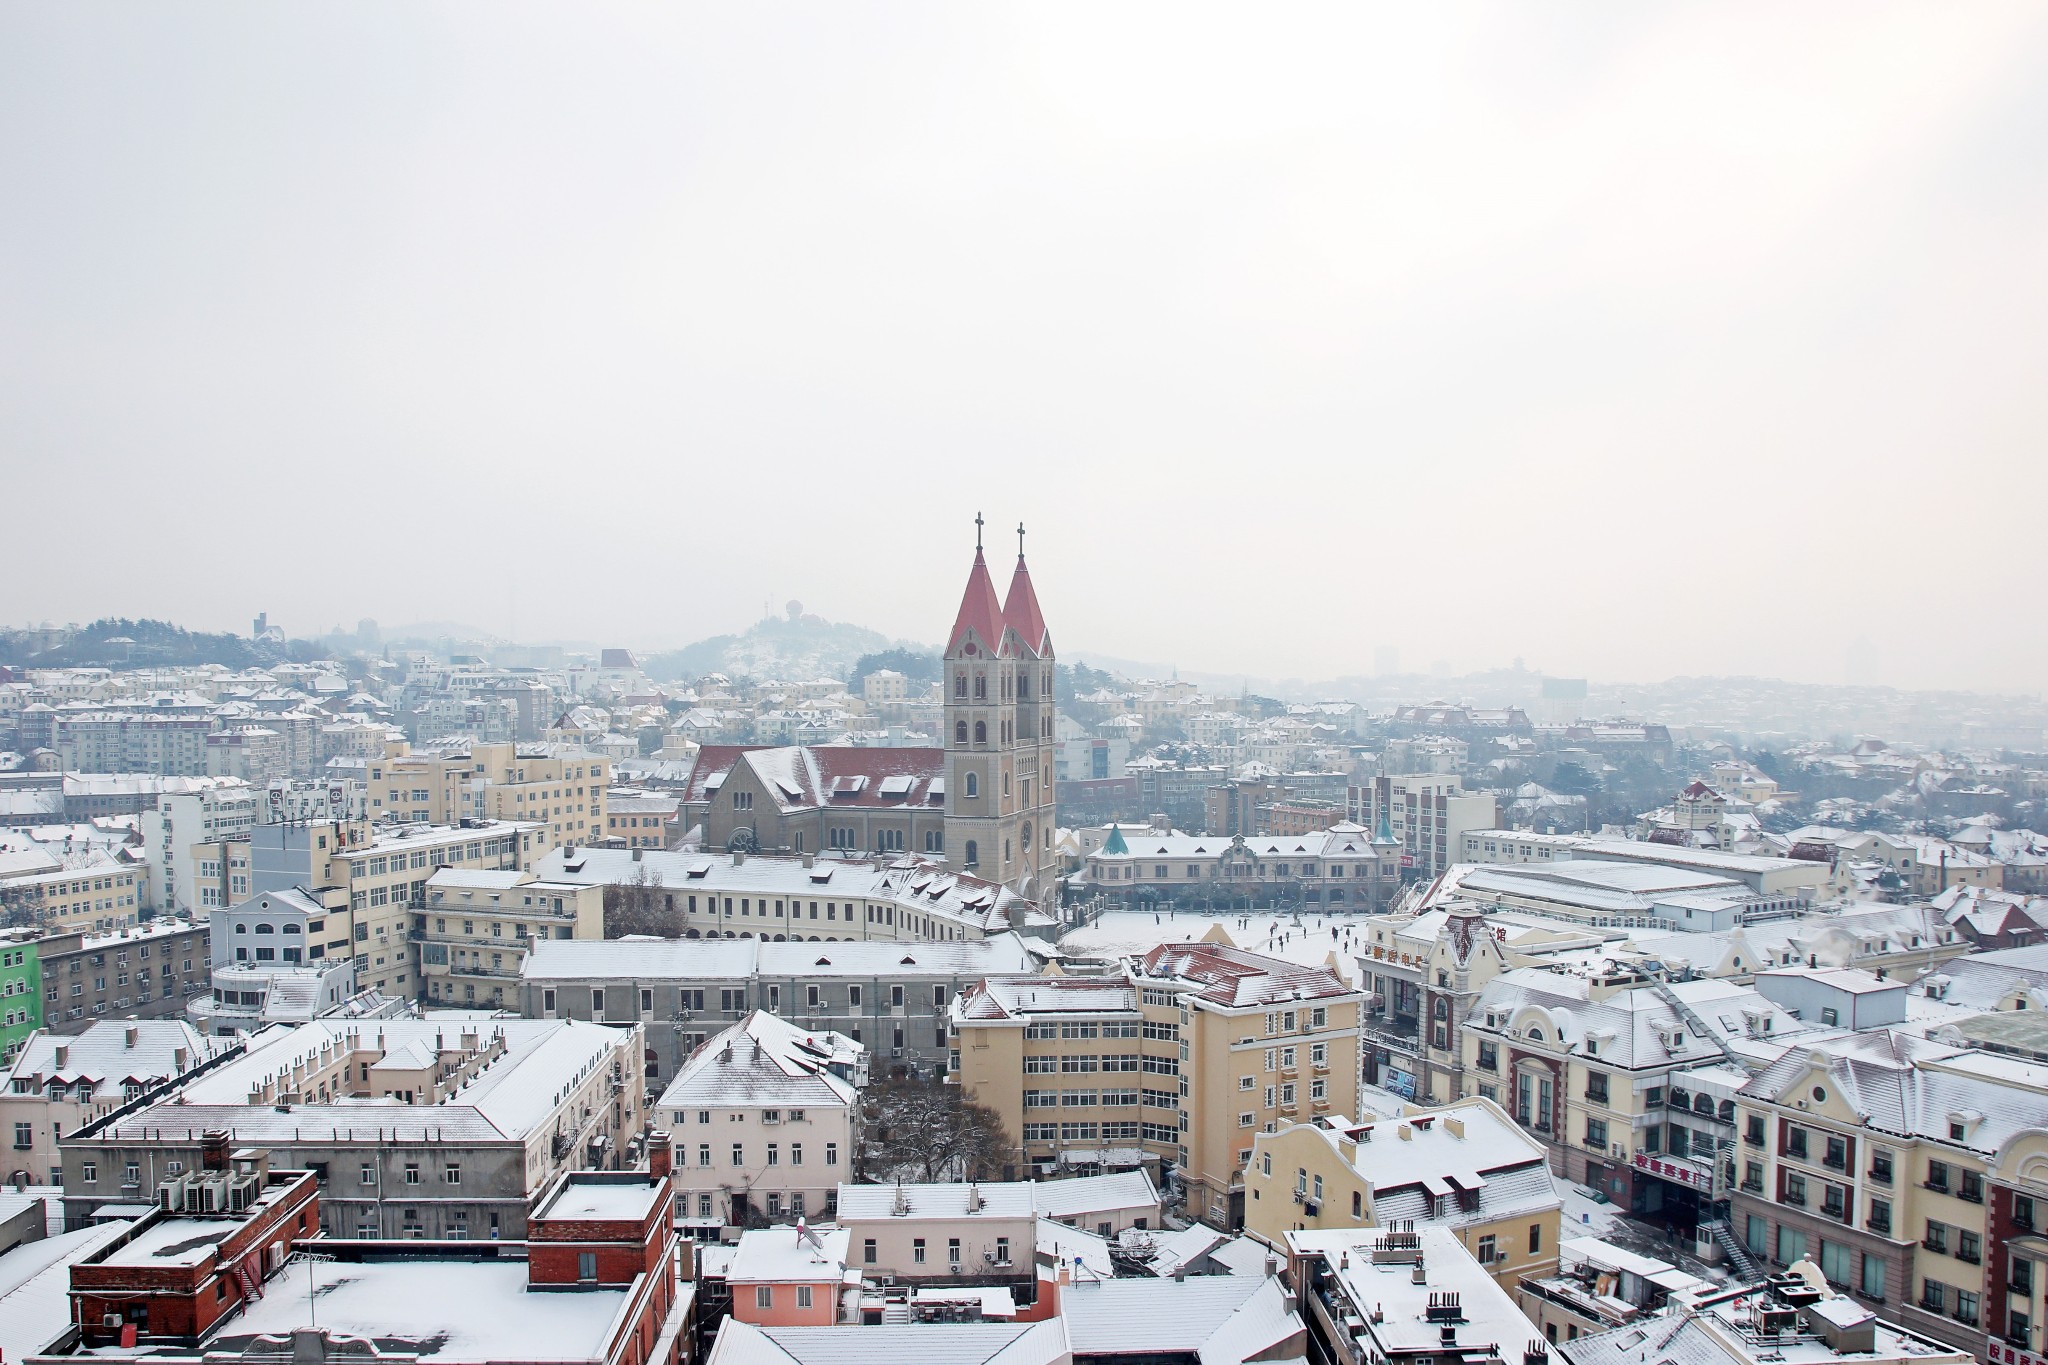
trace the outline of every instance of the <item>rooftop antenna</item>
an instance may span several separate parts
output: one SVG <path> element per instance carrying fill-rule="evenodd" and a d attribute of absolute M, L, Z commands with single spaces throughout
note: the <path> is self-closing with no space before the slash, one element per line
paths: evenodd
<path fill-rule="evenodd" d="M 328 1263 L 335 1260 L 334 1255 L 310 1251 L 301 1250 L 293 1253 L 291 1259 L 305 1264 L 308 1274 L 308 1325 L 317 1329 L 316 1305 L 317 1291 L 315 1280 L 315 1266 L 320 1263 Z"/>

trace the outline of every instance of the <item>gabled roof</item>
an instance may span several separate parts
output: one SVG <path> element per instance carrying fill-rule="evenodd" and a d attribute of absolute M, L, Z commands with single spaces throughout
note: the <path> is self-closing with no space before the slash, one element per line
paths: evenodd
<path fill-rule="evenodd" d="M 946 653 L 950 655 L 959 650 L 971 632 L 982 648 L 995 655 L 1002 650 L 1005 625 L 1002 610 L 997 598 L 982 551 L 978 547 L 955 622 L 949 635 Z"/>

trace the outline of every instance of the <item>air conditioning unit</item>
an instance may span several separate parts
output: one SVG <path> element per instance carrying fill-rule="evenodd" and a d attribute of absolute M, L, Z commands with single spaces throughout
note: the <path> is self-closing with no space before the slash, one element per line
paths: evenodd
<path fill-rule="evenodd" d="M 1624 1154 L 1624 1150 L 1622 1144 L 1613 1142 L 1610 1146 L 1610 1155 L 1616 1158 L 1621 1158 Z"/>

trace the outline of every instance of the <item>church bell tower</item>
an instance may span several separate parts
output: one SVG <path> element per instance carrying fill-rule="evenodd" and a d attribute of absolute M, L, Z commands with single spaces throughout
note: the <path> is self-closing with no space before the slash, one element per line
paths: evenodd
<path fill-rule="evenodd" d="M 981 544 L 982 519 L 977 515 L 977 545 L 969 577 L 944 654 L 945 854 L 948 867 L 1003 884 L 1029 898 L 1048 905 L 1053 891 L 1053 839 L 1054 653 L 1023 555 L 1024 527 L 1018 527 L 1019 552 L 1006 600 L 998 601 Z"/>

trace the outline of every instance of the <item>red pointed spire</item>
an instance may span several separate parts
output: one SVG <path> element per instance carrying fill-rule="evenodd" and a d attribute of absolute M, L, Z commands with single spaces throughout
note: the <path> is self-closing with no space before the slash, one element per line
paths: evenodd
<path fill-rule="evenodd" d="M 1019 525 L 1019 555 L 1002 611 L 1006 622 L 1033 655 L 1042 658 L 1048 655 L 1051 649 L 1049 635 L 1031 582 L 1022 547 L 1023 527 Z"/>
<path fill-rule="evenodd" d="M 948 655 L 957 651 L 970 628 L 979 638 L 983 647 L 993 652 L 1000 651 L 1004 628 L 1004 619 L 979 542 L 981 519 L 978 514 L 976 555 L 947 646 Z"/>

